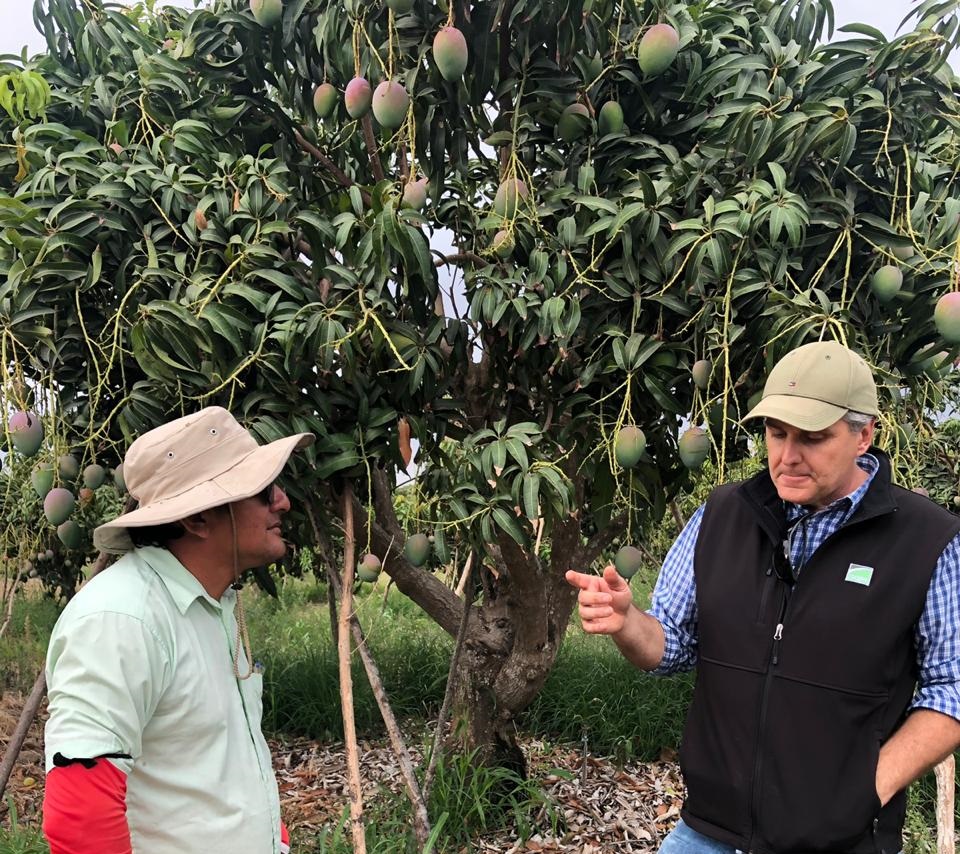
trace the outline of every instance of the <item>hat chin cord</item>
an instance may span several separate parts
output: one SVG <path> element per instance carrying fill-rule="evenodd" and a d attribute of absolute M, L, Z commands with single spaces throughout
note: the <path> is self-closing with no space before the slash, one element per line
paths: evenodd
<path fill-rule="evenodd" d="M 233 545 L 233 559 L 234 581 L 231 585 L 236 592 L 236 604 L 235 613 L 237 629 L 234 646 L 233 663 L 234 676 L 239 680 L 246 680 L 254 673 L 254 669 L 241 592 L 237 527 L 232 504 L 227 504 L 231 522 Z M 247 671 L 244 675 L 239 672 L 239 664 L 241 645 L 245 653 L 247 667 Z"/>

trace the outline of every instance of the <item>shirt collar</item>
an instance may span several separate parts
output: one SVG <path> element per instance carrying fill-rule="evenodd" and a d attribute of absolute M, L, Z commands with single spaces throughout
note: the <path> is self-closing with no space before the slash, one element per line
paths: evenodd
<path fill-rule="evenodd" d="M 868 475 L 866 480 L 854 491 L 816 512 L 839 511 L 844 511 L 844 517 L 848 518 L 856 509 L 864 497 L 880 467 L 879 461 L 872 454 L 866 453 L 857 458 L 857 465 Z M 802 505 L 784 502 L 787 517 L 788 521 L 794 521 L 804 516 L 815 515 L 809 509 Z"/>
<path fill-rule="evenodd" d="M 199 598 L 204 600 L 218 610 L 222 609 L 231 610 L 235 599 L 235 592 L 228 587 L 219 602 L 211 597 L 205 590 L 199 580 L 167 549 L 154 546 L 145 546 L 135 549 L 136 555 L 155 571 L 174 601 L 181 614 L 185 614 L 190 605 Z"/>

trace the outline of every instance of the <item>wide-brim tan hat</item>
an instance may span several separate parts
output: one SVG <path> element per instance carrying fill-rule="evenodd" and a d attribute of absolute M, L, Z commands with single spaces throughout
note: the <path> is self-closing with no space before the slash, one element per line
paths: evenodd
<path fill-rule="evenodd" d="M 758 418 L 770 418 L 805 431 L 825 430 L 851 411 L 875 416 L 879 414 L 877 390 L 870 368 L 862 357 L 834 340 L 804 345 L 788 353 L 772 369 L 765 385 L 761 401 L 742 419 L 741 423 Z"/>
<path fill-rule="evenodd" d="M 123 462 L 124 478 L 129 492 L 139 503 L 138 508 L 96 528 L 93 537 L 95 548 L 109 553 L 121 554 L 134 548 L 127 529 L 172 523 L 196 513 L 256 495 L 277 478 L 293 451 L 314 443 L 313 433 L 299 433 L 261 446 L 223 407 L 209 407 L 197 413 L 178 419 L 146 433 L 131 444 Z"/>

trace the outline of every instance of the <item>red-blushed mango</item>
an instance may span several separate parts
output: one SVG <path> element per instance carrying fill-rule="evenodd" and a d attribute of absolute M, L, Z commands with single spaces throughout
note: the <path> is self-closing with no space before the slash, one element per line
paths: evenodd
<path fill-rule="evenodd" d="M 403 189 L 401 206 L 405 208 L 410 208 L 419 211 L 423 209 L 426 204 L 428 180 L 424 177 L 413 181 L 409 181 L 405 184 Z"/>
<path fill-rule="evenodd" d="M 48 463 L 40 463 L 32 469 L 30 477 L 31 485 L 40 499 L 44 498 L 52 488 L 54 475 L 52 465 Z"/>
<path fill-rule="evenodd" d="M 282 0 L 250 0 L 250 8 L 254 18 L 261 27 L 268 28 L 272 28 L 281 19 L 283 8 L 283 4 Z"/>
<path fill-rule="evenodd" d="M 80 469 L 79 462 L 75 456 L 71 454 L 63 454 L 58 459 L 58 468 L 61 481 L 75 481 L 79 475 Z"/>
<path fill-rule="evenodd" d="M 8 428 L 13 446 L 17 451 L 25 457 L 32 457 L 38 452 L 43 442 L 44 434 L 41 421 L 35 413 L 17 410 L 11 415 L 8 422 Z"/>
<path fill-rule="evenodd" d="M 598 116 L 598 130 L 601 137 L 614 133 L 620 133 L 624 127 L 624 115 L 623 110 L 617 101 L 611 100 L 604 103 L 600 109 Z"/>
<path fill-rule="evenodd" d="M 386 0 L 386 6 L 397 14 L 405 14 L 411 11 L 416 0 Z"/>
<path fill-rule="evenodd" d="M 631 424 L 620 429 L 617 434 L 614 445 L 614 455 L 618 464 L 624 468 L 632 468 L 638 463 L 646 448 L 646 440 L 645 435 L 641 429 Z"/>
<path fill-rule="evenodd" d="M 467 67 L 469 54 L 467 44 L 462 32 L 453 26 L 444 26 L 435 36 L 433 42 L 433 52 L 434 60 L 442 77 L 446 80 L 452 82 L 460 79 Z"/>
<path fill-rule="evenodd" d="M 564 142 L 574 142 L 586 134 L 590 126 L 590 114 L 588 108 L 583 104 L 578 102 L 567 106 L 562 112 L 556 126 L 557 135 Z"/>
<path fill-rule="evenodd" d="M 113 478 L 116 489 L 122 494 L 126 492 L 126 487 L 123 472 L 123 465 L 122 463 L 116 467 L 113 472 Z"/>
<path fill-rule="evenodd" d="M 675 58 L 679 49 L 679 36 L 676 30 L 668 24 L 655 24 L 645 33 L 641 40 L 638 51 L 638 60 L 641 68 L 647 75 L 658 75 L 671 65 Z"/>
<path fill-rule="evenodd" d="M 326 82 L 317 86 L 314 91 L 313 98 L 313 104 L 314 110 L 317 116 L 322 119 L 329 117 L 332 113 L 335 107 L 338 96 L 337 89 L 331 84 Z"/>
<path fill-rule="evenodd" d="M 921 486 L 917 486 L 919 487 L 914 487 L 910 490 L 913 492 L 924 497 L 929 498 L 929 493 L 927 489 Z"/>
<path fill-rule="evenodd" d="M 368 113 L 371 107 L 373 91 L 369 82 L 364 77 L 355 77 L 349 81 L 346 87 L 344 99 L 346 111 L 351 118 L 356 119 L 361 118 Z"/>
<path fill-rule="evenodd" d="M 630 579 L 641 567 L 643 560 L 643 555 L 641 551 L 635 547 L 627 545 L 619 549 L 614 558 L 614 566 L 619 574 L 626 579 Z"/>
<path fill-rule="evenodd" d="M 497 256 L 502 259 L 506 259 L 511 256 L 515 248 L 515 240 L 511 231 L 507 230 L 498 230 L 494 236 L 492 244 L 492 249 Z"/>
<path fill-rule="evenodd" d="M 516 216 L 520 203 L 528 198 L 529 192 L 524 182 L 516 178 L 508 178 L 500 184 L 494 198 L 494 212 L 502 218 L 511 219 Z"/>
<path fill-rule="evenodd" d="M 893 299 L 902 287 L 903 275 L 899 268 L 894 265 L 885 265 L 874 272 L 870 281 L 870 289 L 881 303 L 886 303 Z"/>
<path fill-rule="evenodd" d="M 357 566 L 357 575 L 360 580 L 364 582 L 371 583 L 376 581 L 381 571 L 381 560 L 375 555 L 367 553 L 363 556 Z"/>
<path fill-rule="evenodd" d="M 50 490 L 43 501 L 44 513 L 48 521 L 54 525 L 58 525 L 67 520 L 73 511 L 75 504 L 74 494 L 64 487 L 57 487 Z"/>
<path fill-rule="evenodd" d="M 69 549 L 76 549 L 81 545 L 82 539 L 82 531 L 78 523 L 73 520 L 68 520 L 58 525 L 56 531 L 58 537 L 65 547 Z"/>
<path fill-rule="evenodd" d="M 697 388 L 703 391 L 707 390 L 712 370 L 712 361 L 708 359 L 700 359 L 695 362 L 691 369 L 692 378 Z"/>
<path fill-rule="evenodd" d="M 407 539 L 403 549 L 404 556 L 409 563 L 416 567 L 422 567 L 427 561 L 430 551 L 430 543 L 428 538 L 425 534 L 419 533 L 413 535 Z"/>
<path fill-rule="evenodd" d="M 85 486 L 79 489 L 78 494 L 79 503 L 83 507 L 89 506 L 92 502 L 94 498 L 94 490 Z"/>
<path fill-rule="evenodd" d="M 938 331 L 945 341 L 952 344 L 960 343 L 960 292 L 951 292 L 940 297 L 934 311 L 934 321 Z"/>
<path fill-rule="evenodd" d="M 91 464 L 84 469 L 82 477 L 85 487 L 94 490 L 98 489 L 104 482 L 106 478 L 106 471 L 103 466 L 96 464 Z"/>
<path fill-rule="evenodd" d="M 691 427 L 683 433 L 678 442 L 679 454 L 684 465 L 689 469 L 695 469 L 700 467 L 709 455 L 711 446 L 709 435 L 701 427 Z"/>
<path fill-rule="evenodd" d="M 409 96 L 402 84 L 393 80 L 385 80 L 380 83 L 374 91 L 372 99 L 372 111 L 379 124 L 387 129 L 396 129 L 402 125 L 407 113 L 409 105 Z"/>

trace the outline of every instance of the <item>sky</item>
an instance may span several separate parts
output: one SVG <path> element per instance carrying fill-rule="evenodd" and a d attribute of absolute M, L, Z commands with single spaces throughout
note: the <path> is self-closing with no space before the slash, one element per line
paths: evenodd
<path fill-rule="evenodd" d="M 914 4 L 909 0 L 833 0 L 837 26 L 851 22 L 867 23 L 883 32 L 890 38 L 894 35 L 900 22 Z M 4 26 L 0 34 L 0 54 L 19 54 L 24 45 L 28 45 L 28 53 L 38 53 L 43 47 L 43 41 L 34 27 L 32 17 L 33 0 L 0 0 L 4 9 Z M 193 6 L 191 0 L 176 0 L 176 5 Z M 163 5 L 166 0 L 158 0 L 158 5 Z"/>

